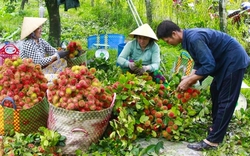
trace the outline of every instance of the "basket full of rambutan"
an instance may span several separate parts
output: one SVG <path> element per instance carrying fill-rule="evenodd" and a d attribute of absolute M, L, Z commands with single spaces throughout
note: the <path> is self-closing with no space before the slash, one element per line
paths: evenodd
<path fill-rule="evenodd" d="M 106 90 L 104 86 L 95 76 L 96 69 L 92 68 L 88 69 L 85 65 L 76 65 L 75 66 L 66 68 L 58 75 L 57 79 L 54 79 L 52 83 L 48 85 L 47 96 L 50 103 L 48 122 L 47 128 L 54 130 L 67 137 L 65 144 L 65 147 L 62 148 L 63 153 L 69 155 L 74 154 L 77 149 L 81 149 L 83 151 L 87 150 L 89 146 L 93 143 L 98 141 L 108 126 L 111 115 L 116 97 L 116 94 Z"/>
<path fill-rule="evenodd" d="M 46 95 L 47 87 L 48 89 L 47 82 L 48 82 L 43 73 L 40 65 L 35 63 L 29 58 L 22 59 L 18 56 L 13 56 L 15 57 L 5 59 L 4 64 L 0 66 L 0 102 L 1 100 L 0 109 L 0 135 L 5 135 L 12 131 L 22 133 L 26 135 L 30 133 L 37 132 L 39 127 L 48 125 L 47 124 L 49 105 Z"/>
<path fill-rule="evenodd" d="M 66 57 L 68 67 L 71 67 L 75 65 L 83 65 L 87 66 L 87 52 L 84 50 L 83 50 L 81 45 L 80 42 L 76 41 L 72 41 L 68 44 L 67 49 L 69 52 L 69 54 L 67 58 Z"/>

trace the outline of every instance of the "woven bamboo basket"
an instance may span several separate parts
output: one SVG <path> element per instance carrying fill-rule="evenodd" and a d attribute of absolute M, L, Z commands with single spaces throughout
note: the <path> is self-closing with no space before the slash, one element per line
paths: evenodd
<path fill-rule="evenodd" d="M 80 56 L 73 58 L 66 58 L 68 68 L 69 67 L 71 67 L 75 65 L 83 65 L 87 66 L 87 51 L 84 51 Z"/>

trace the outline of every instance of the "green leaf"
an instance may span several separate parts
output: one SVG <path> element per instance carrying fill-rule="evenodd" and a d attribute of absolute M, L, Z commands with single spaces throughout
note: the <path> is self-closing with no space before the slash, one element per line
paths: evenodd
<path fill-rule="evenodd" d="M 140 151 L 140 149 L 138 148 L 133 148 L 131 152 L 134 156 L 139 155 Z"/>
<path fill-rule="evenodd" d="M 134 61 L 136 67 L 141 68 L 142 68 L 142 60 L 141 59 L 137 61 Z"/>
<path fill-rule="evenodd" d="M 199 116 L 204 116 L 205 112 L 204 114 L 204 109 L 202 109 L 199 114 Z"/>
<path fill-rule="evenodd" d="M 132 86 L 131 84 L 124 84 L 124 87 L 130 90 Z"/>
<path fill-rule="evenodd" d="M 189 116 L 193 116 L 196 115 L 196 111 L 193 109 L 188 109 L 187 113 Z"/>
<path fill-rule="evenodd" d="M 119 136 L 119 137 L 123 137 L 126 133 L 126 132 L 122 127 L 121 129 L 117 131 L 117 132 Z"/>
<path fill-rule="evenodd" d="M 83 152 L 79 149 L 78 148 L 75 152 L 76 156 L 82 156 Z"/>
<path fill-rule="evenodd" d="M 157 143 L 155 147 L 155 151 L 157 155 L 158 153 L 159 155 L 160 149 L 164 149 L 164 148 L 163 144 L 164 145 L 163 141 L 161 141 Z"/>
<path fill-rule="evenodd" d="M 203 122 L 206 122 L 207 119 L 205 118 L 201 118 L 199 119 Z"/>
<path fill-rule="evenodd" d="M 183 125 L 183 119 L 182 119 L 179 117 L 177 117 L 175 121 L 174 119 L 174 123 L 179 126 Z"/>
<path fill-rule="evenodd" d="M 157 133 L 154 131 L 152 131 L 151 134 L 154 138 L 155 137 L 157 136 Z"/>
<path fill-rule="evenodd" d="M 136 105 L 136 109 L 139 110 L 142 108 L 141 103 L 137 102 Z"/>
<path fill-rule="evenodd" d="M 66 145 L 65 142 L 58 142 L 57 146 L 65 147 L 64 146 Z"/>
<path fill-rule="evenodd" d="M 25 141 L 29 142 L 29 143 L 34 141 L 34 135 L 32 134 L 28 134 L 25 139 Z"/>
<path fill-rule="evenodd" d="M 204 107 L 204 110 L 205 114 L 209 114 L 210 112 L 208 108 L 209 107 Z"/>
<path fill-rule="evenodd" d="M 148 146 L 147 145 L 146 150 L 148 152 L 145 152 L 149 155 L 153 154 L 154 152 L 155 154 L 155 146 L 157 146 L 153 144 Z"/>
<path fill-rule="evenodd" d="M 175 135 L 174 134 L 174 138 L 177 140 L 179 140 L 179 136 Z"/>
<path fill-rule="evenodd" d="M 114 130 L 109 136 L 111 138 L 115 138 L 116 134 Z"/>
<path fill-rule="evenodd" d="M 143 102 L 145 106 L 149 106 L 150 104 L 150 103 L 147 99 L 143 97 Z"/>
<path fill-rule="evenodd" d="M 44 140 L 43 144 L 44 146 L 48 146 L 49 145 L 49 141 L 48 140 Z"/>
<path fill-rule="evenodd" d="M 66 139 L 66 137 L 65 136 L 61 136 L 59 140 L 60 141 L 65 141 Z"/>
<path fill-rule="evenodd" d="M 143 123 L 147 121 L 148 119 L 149 121 L 149 117 L 145 115 L 142 115 L 140 118 L 140 123 Z"/>
<path fill-rule="evenodd" d="M 119 82 L 123 84 L 127 81 L 127 77 L 126 79 L 125 75 L 121 75 L 119 81 Z"/>
<path fill-rule="evenodd" d="M 123 119 L 125 118 L 126 110 L 125 109 L 121 109 L 119 115 L 120 118 Z"/>
<path fill-rule="evenodd" d="M 120 140 L 122 141 L 122 145 L 123 147 L 127 147 L 128 142 L 125 140 Z"/>
<path fill-rule="evenodd" d="M 136 130 L 141 133 L 142 131 L 143 133 L 144 129 L 138 126 L 137 125 Z"/>
<path fill-rule="evenodd" d="M 143 155 L 147 154 L 147 149 L 145 148 L 143 149 L 142 149 L 138 155 L 139 156 L 145 156 Z"/>

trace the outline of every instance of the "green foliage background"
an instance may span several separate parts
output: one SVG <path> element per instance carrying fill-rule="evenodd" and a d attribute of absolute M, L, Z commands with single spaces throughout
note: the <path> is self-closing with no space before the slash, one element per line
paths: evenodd
<path fill-rule="evenodd" d="M 106 30 L 106 33 L 116 33 L 126 35 L 126 40 L 130 40 L 128 34 L 137 27 L 137 25 L 133 17 L 133 15 L 126 1 L 118 0 L 98 0 L 94 1 L 94 6 L 91 6 L 91 0 L 80 0 L 80 7 L 75 9 L 74 8 L 64 11 L 64 5 L 60 5 L 61 27 L 61 40 L 80 40 L 84 48 L 87 48 L 87 40 L 89 36 L 97 34 L 100 29 Z M 204 27 L 219 29 L 219 19 L 210 20 L 207 8 L 212 4 L 212 0 L 201 1 L 195 4 L 195 8 L 189 6 L 190 2 L 194 2 L 194 0 L 183 0 L 182 5 L 173 5 L 173 0 L 151 0 L 152 6 L 153 21 L 150 26 L 155 30 L 158 24 L 165 19 L 170 19 L 179 24 L 181 28 Z M 21 0 L 18 0 L 11 3 L 7 1 L 0 1 L 0 12 L 1 21 L 0 26 L 0 43 L 6 40 L 15 41 L 19 40 L 22 21 L 24 16 L 30 16 L 39 17 L 39 5 L 45 2 L 40 3 L 36 0 L 30 0 L 25 6 L 24 10 L 20 10 Z M 174 59 L 180 53 L 181 49 L 171 47 L 160 41 L 159 43 L 162 53 L 167 55 L 169 60 L 163 63 L 168 67 L 171 67 Z M 234 25 L 230 25 L 230 18 L 228 21 L 228 33 L 236 38 L 248 49 L 248 45 L 242 38 L 242 30 L 247 28 L 242 27 L 238 28 Z M 145 1 L 143 0 L 138 0 L 133 2 L 143 23 L 147 23 Z M 238 9 L 241 2 L 232 0 L 227 2 L 227 9 Z M 48 24 L 47 22 L 43 29 L 43 38 L 48 38 L 48 33 L 49 31 Z M 45 10 L 45 17 L 48 18 L 47 10 Z"/>
<path fill-rule="evenodd" d="M 87 40 L 89 36 L 97 34 L 100 29 L 104 29 L 108 33 L 116 33 L 125 35 L 127 40 L 132 40 L 128 36 L 129 33 L 137 27 L 137 25 L 129 8 L 125 0 L 94 0 L 94 6 L 91 6 L 91 0 L 80 0 L 80 7 L 76 9 L 70 9 L 65 13 L 63 4 L 60 7 L 61 23 L 62 29 L 61 40 L 71 41 L 72 40 L 79 40 L 82 44 L 83 48 L 87 50 Z M 188 4 L 194 0 L 183 0 L 182 6 L 174 6 L 171 0 L 152 0 L 153 22 L 150 26 L 155 30 L 157 25 L 164 19 L 170 19 L 178 23 L 181 28 L 204 27 L 216 29 L 219 30 L 219 19 L 210 19 L 207 8 L 212 4 L 212 0 L 202 0 L 192 8 Z M 23 17 L 28 16 L 38 17 L 39 2 L 36 0 L 30 0 L 25 6 L 25 10 L 20 10 L 21 0 L 16 0 L 16 2 L 10 3 L 7 1 L 0 1 L 0 16 L 1 20 L 0 25 L 0 42 L 9 41 L 18 41 L 20 37 L 20 33 Z M 239 150 L 233 149 L 239 147 L 234 146 L 233 142 L 242 139 L 243 142 L 248 143 L 249 141 L 249 131 L 249 126 L 246 125 L 250 113 L 248 108 L 247 113 L 240 112 L 234 120 L 233 124 L 231 125 L 237 135 L 233 136 L 231 140 L 221 148 L 222 153 L 224 152 L 229 149 L 227 146 L 231 146 L 232 151 L 236 152 Z M 162 41 L 157 42 L 161 48 L 163 66 L 166 70 L 166 74 L 170 71 L 176 58 L 182 50 L 180 47 L 173 47 L 168 45 Z M 248 29 L 242 23 L 238 29 L 235 25 L 230 24 L 232 20 L 228 19 L 227 32 L 241 42 L 249 54 L 249 45 L 242 37 L 242 31 Z M 133 0 L 134 3 L 141 18 L 144 23 L 147 23 L 145 1 L 143 0 Z M 241 2 L 240 0 L 228 0 L 227 5 L 227 9 L 230 10 L 238 9 Z M 116 64 L 117 50 L 109 50 L 111 63 Z M 43 28 L 43 38 L 47 39 L 49 30 L 47 22 Z M 95 49 L 91 50 L 88 50 L 88 59 L 94 58 Z M 249 88 L 242 91 L 245 96 L 250 100 Z M 248 81 L 250 73 L 248 68 L 247 74 L 245 76 L 245 81 L 250 85 Z M 48 14 L 45 10 L 45 17 L 48 18 Z M 237 127 L 237 124 L 242 124 L 241 128 Z M 214 153 L 215 155 L 219 155 L 220 153 Z"/>

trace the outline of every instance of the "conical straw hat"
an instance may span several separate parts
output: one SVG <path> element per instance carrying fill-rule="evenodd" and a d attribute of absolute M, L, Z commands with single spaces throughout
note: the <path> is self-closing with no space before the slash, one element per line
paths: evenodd
<path fill-rule="evenodd" d="M 24 17 L 22 25 L 21 36 L 21 40 L 25 38 L 33 32 L 43 24 L 47 19 L 45 18 L 29 17 Z"/>
<path fill-rule="evenodd" d="M 133 37 L 136 35 L 143 36 L 151 38 L 155 40 L 159 40 L 158 39 L 155 33 L 152 29 L 148 24 L 144 24 L 140 26 L 129 34 L 132 38 Z"/>

